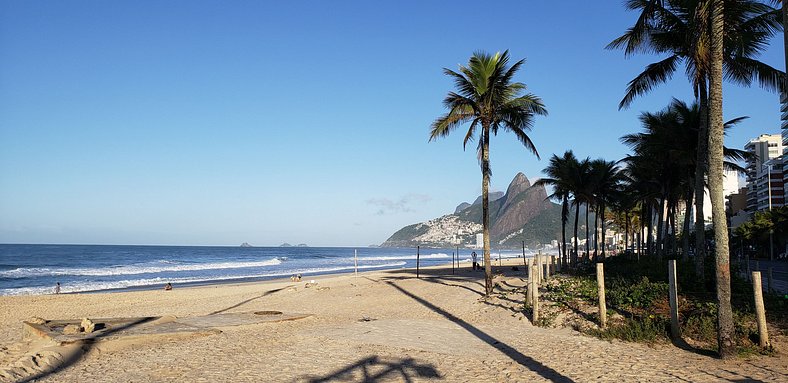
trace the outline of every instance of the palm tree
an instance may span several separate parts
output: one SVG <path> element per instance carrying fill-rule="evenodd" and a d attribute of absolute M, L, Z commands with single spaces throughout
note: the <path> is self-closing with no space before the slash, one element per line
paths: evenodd
<path fill-rule="evenodd" d="M 478 131 L 479 137 L 477 152 L 481 167 L 482 177 L 482 214 L 485 272 L 485 288 L 487 296 L 492 293 L 492 273 L 490 263 L 490 252 L 488 191 L 491 173 L 489 159 L 489 145 L 491 135 L 496 135 L 500 129 L 512 132 L 525 147 L 539 158 L 537 150 L 527 133 L 532 128 L 535 115 L 546 115 L 547 111 L 540 98 L 532 94 L 520 95 L 526 88 L 525 84 L 513 81 L 513 77 L 523 64 L 523 59 L 508 67 L 509 55 L 507 51 L 493 55 L 483 52 L 475 52 L 471 57 L 467 66 L 459 66 L 459 73 L 445 68 L 444 73 L 453 78 L 457 92 L 449 92 L 443 103 L 450 110 L 431 124 L 430 141 L 449 135 L 454 129 L 466 123 L 470 125 L 463 141 L 463 147 L 473 140 Z"/>
<path fill-rule="evenodd" d="M 552 186 L 553 193 L 547 197 L 560 200 L 562 205 L 561 221 L 562 223 L 562 266 L 568 265 L 568 259 L 566 245 L 566 226 L 569 216 L 569 199 L 574 187 L 573 182 L 573 172 L 575 171 L 578 161 L 571 150 L 564 153 L 563 157 L 559 157 L 554 154 L 551 158 L 548 165 L 543 171 L 548 177 L 542 178 L 535 183 L 534 186 Z"/>
<path fill-rule="evenodd" d="M 607 48 L 623 48 L 627 56 L 640 52 L 669 54 L 667 58 L 647 66 L 645 70 L 629 83 L 626 94 L 619 105 L 620 109 L 629 106 L 636 97 L 646 93 L 656 86 L 669 80 L 675 72 L 679 64 L 684 63 L 695 94 L 700 99 L 701 119 L 698 134 L 699 149 L 696 155 L 696 174 L 705 175 L 707 168 L 706 160 L 708 136 L 708 92 L 707 87 L 710 76 L 709 29 L 709 0 L 632 0 L 626 3 L 630 10 L 641 11 L 636 24 L 623 35 L 609 44 Z M 724 19 L 724 41 L 722 63 L 726 78 L 740 84 L 749 86 L 756 79 L 762 87 L 774 90 L 781 89 L 785 77 L 784 73 L 754 59 L 764 50 L 773 34 L 780 28 L 778 11 L 768 5 L 752 0 L 726 0 L 725 13 L 719 16 Z M 695 180 L 696 230 L 696 270 L 702 274 L 705 248 L 704 230 L 705 224 L 703 215 L 704 177 L 699 175 Z"/>
<path fill-rule="evenodd" d="M 709 151 L 708 155 L 709 175 L 709 185 L 712 207 L 712 218 L 715 237 L 715 262 L 718 314 L 718 352 L 722 358 L 731 358 L 737 355 L 733 338 L 734 332 L 733 317 L 731 303 L 731 293 L 730 260 L 728 244 L 728 232 L 724 208 L 723 187 L 723 144 L 724 138 L 722 93 L 724 36 L 725 26 L 724 0 L 710 0 L 711 15 L 710 32 L 711 58 L 709 76 Z"/>
<path fill-rule="evenodd" d="M 575 207 L 574 238 L 574 252 L 572 261 L 573 265 L 577 265 L 579 252 L 578 241 L 578 223 L 581 204 L 586 203 L 586 254 L 588 251 L 588 212 L 587 193 L 588 177 L 590 162 L 590 158 L 585 158 L 584 160 L 574 163 L 572 167 L 571 178 L 571 188 L 574 199 L 573 203 Z"/>
<path fill-rule="evenodd" d="M 640 120 L 644 131 L 623 136 L 620 140 L 635 151 L 633 156 L 642 158 L 652 164 L 653 169 L 645 174 L 653 176 L 651 181 L 659 185 L 659 198 L 667 202 L 670 221 L 675 235 L 675 217 L 679 202 L 683 199 L 686 206 L 690 206 L 694 197 L 695 160 L 698 149 L 697 133 L 701 114 L 697 103 L 689 105 L 682 101 L 674 99 L 665 109 L 655 113 L 641 112 Z M 724 157 L 731 161 L 739 161 L 746 158 L 748 154 L 740 150 L 724 148 Z M 677 246 L 674 235 L 670 237 L 660 234 L 657 248 L 666 247 L 666 239 L 670 240 L 674 254 Z M 689 243 L 687 234 L 689 230 L 689 214 L 685 214 L 684 229 L 684 255 L 688 253 Z M 725 123 L 726 131 L 748 117 L 739 117 Z M 744 170 L 734 162 L 725 162 L 726 169 L 740 171 Z M 658 224 L 658 233 L 663 226 Z"/>
<path fill-rule="evenodd" d="M 612 198 L 619 186 L 621 179 L 618 168 L 615 162 L 598 159 L 590 162 L 590 172 L 593 179 L 595 205 L 597 205 L 597 216 L 599 218 L 601 229 L 601 258 L 605 259 L 605 212 L 606 208 L 612 202 Z M 595 258 L 596 256 L 596 248 L 599 241 L 595 241 Z M 595 226 L 595 234 L 596 232 L 596 224 Z"/>

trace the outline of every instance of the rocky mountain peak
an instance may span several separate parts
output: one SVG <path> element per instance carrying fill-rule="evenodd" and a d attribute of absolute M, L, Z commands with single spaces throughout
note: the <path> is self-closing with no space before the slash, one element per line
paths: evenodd
<path fill-rule="evenodd" d="M 515 196 L 519 194 L 529 188 L 531 184 L 527 177 L 520 171 L 514 178 L 510 184 L 506 192 L 507 196 Z"/>

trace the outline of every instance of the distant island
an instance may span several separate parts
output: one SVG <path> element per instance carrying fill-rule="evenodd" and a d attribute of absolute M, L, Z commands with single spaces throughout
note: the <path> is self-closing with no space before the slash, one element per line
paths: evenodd
<path fill-rule="evenodd" d="M 250 248 L 253 246 L 251 245 L 247 242 L 243 242 L 240 246 L 240 247 L 245 248 Z"/>
<path fill-rule="evenodd" d="M 286 242 L 278 246 L 281 247 L 309 247 L 307 244 L 303 243 L 299 244 L 295 246 L 292 245 Z"/>

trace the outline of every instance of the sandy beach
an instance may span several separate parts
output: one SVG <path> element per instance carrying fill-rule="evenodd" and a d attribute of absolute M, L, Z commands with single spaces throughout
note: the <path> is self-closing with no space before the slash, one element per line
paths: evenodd
<path fill-rule="evenodd" d="M 788 358 L 784 355 L 754 357 L 746 360 L 722 361 L 665 345 L 654 346 L 596 339 L 568 329 L 545 329 L 532 326 L 519 310 L 523 298 L 514 289 L 525 284 L 520 271 L 513 271 L 504 263 L 502 276 L 495 277 L 500 291 L 486 301 L 482 300 L 483 274 L 465 267 L 452 276 L 451 267 L 438 267 L 422 270 L 418 280 L 413 269 L 313 277 L 318 284 L 305 289 L 308 280 L 216 285 L 181 289 L 87 294 L 0 297 L 0 381 L 83 382 L 268 382 L 380 381 L 513 382 L 687 381 L 698 382 L 743 381 L 788 381 Z M 173 315 L 179 318 L 220 316 L 224 314 L 256 312 L 264 310 L 312 314 L 304 319 L 217 327 L 215 332 L 179 338 L 142 339 L 119 347 L 104 347 L 100 342 L 82 347 L 86 351 L 66 361 L 58 359 L 60 366 L 55 372 L 47 371 L 44 355 L 35 356 L 36 340 L 22 338 L 22 321 L 34 317 L 58 319 L 158 316 Z"/>

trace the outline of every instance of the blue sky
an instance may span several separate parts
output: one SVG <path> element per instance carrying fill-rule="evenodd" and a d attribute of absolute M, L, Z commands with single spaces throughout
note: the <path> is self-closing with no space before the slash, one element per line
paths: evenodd
<path fill-rule="evenodd" d="M 474 199 L 480 191 L 481 176 L 473 148 L 462 151 L 463 132 L 428 144 L 428 125 L 444 111 L 440 102 L 453 85 L 440 68 L 455 68 L 477 50 L 498 51 L 509 49 L 513 58 L 527 60 L 517 79 L 543 99 L 551 115 L 537 119 L 531 136 L 543 158 L 540 162 L 507 133 L 492 138 L 493 190 L 504 190 L 518 171 L 536 180 L 550 155 L 572 149 L 579 155 L 617 160 L 627 152 L 617 138 L 638 129 L 637 113 L 664 108 L 673 96 L 691 101 L 692 93 L 681 70 L 671 82 L 636 100 L 630 110 L 616 110 L 627 82 L 658 56 L 624 57 L 623 53 L 603 48 L 635 21 L 619 1 L 592 2 L 500 1 L 482 5 L 478 2 L 334 1 L 330 2 L 186 1 L 6 1 L 0 3 L 0 243 L 57 243 L 237 245 L 244 241 L 261 246 L 285 242 L 329 246 L 360 246 L 380 243 L 400 227 L 452 212 L 458 203 Z M 751 116 L 728 136 L 726 145 L 740 148 L 753 136 L 779 132 L 779 96 L 761 89 L 725 85 L 725 117 Z M 781 35 L 760 59 L 780 69 L 784 68 Z"/>

